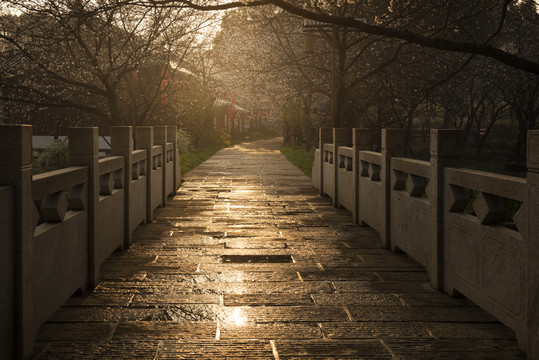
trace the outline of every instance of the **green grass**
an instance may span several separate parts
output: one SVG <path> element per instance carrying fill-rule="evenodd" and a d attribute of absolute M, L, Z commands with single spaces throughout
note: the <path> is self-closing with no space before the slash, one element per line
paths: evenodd
<path fill-rule="evenodd" d="M 209 158 L 221 149 L 225 147 L 223 143 L 215 143 L 213 144 L 209 144 L 198 149 L 192 152 L 180 154 L 180 163 L 182 175 L 187 173 L 201 163 Z"/>
<path fill-rule="evenodd" d="M 307 151 L 304 147 L 297 145 L 283 144 L 280 149 L 281 153 L 283 153 L 287 159 L 295 165 L 307 175 L 307 176 L 312 177 L 312 167 L 314 159 L 314 149 Z"/>

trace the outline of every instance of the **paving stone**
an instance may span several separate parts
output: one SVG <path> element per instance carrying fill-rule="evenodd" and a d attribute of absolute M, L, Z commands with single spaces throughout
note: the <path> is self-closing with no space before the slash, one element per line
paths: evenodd
<path fill-rule="evenodd" d="M 194 292 L 192 284 L 173 282 L 142 281 L 126 281 L 122 282 L 110 281 L 101 281 L 94 290 L 95 294 L 99 293 L 110 294 L 110 297 L 116 297 L 118 293 L 128 293 L 132 295 L 137 294 L 150 294 L 171 292 L 176 293 L 186 294 Z"/>
<path fill-rule="evenodd" d="M 261 307 L 240 307 L 242 314 L 246 322 L 259 323 L 285 322 L 290 323 L 315 322 L 342 321 L 346 321 L 350 318 L 342 307 L 328 306 L 283 306 Z M 233 322 L 237 315 L 238 308 L 230 307 L 223 308 L 223 322 Z"/>
<path fill-rule="evenodd" d="M 331 293 L 334 291 L 329 282 L 305 282 L 295 281 L 293 282 L 235 282 L 199 284 L 192 290 L 196 293 L 199 289 L 203 292 L 212 290 L 220 294 L 244 294 L 255 295 L 259 297 L 264 295 L 269 296 L 280 294 L 303 294 L 326 293 Z"/>
<path fill-rule="evenodd" d="M 156 355 L 159 344 L 157 341 L 110 341 L 106 342 L 97 342 L 93 343 L 77 342 L 50 342 L 34 359 L 38 360 L 85 359 L 153 359 Z"/>
<path fill-rule="evenodd" d="M 439 292 L 430 292 L 426 293 L 422 293 L 405 293 L 399 294 L 399 296 L 407 306 L 439 306 L 443 307 L 452 306 L 459 306 L 463 307 L 468 306 L 478 306 L 466 298 L 453 298 L 446 294 Z"/>
<path fill-rule="evenodd" d="M 322 329 L 330 339 L 344 339 L 393 338 L 432 338 L 433 336 L 428 329 L 423 323 L 413 322 L 330 322 L 326 323 L 322 323 Z"/>
<path fill-rule="evenodd" d="M 427 282 L 428 278 L 426 272 L 422 271 L 382 271 L 378 270 L 377 275 L 384 281 L 402 281 L 407 282 L 405 281 Z"/>
<path fill-rule="evenodd" d="M 95 292 L 87 296 L 75 296 L 69 299 L 63 306 L 91 306 L 95 307 L 102 306 L 114 307 L 115 306 L 128 306 L 131 302 L 134 296 L 133 294 L 128 292 L 120 294 L 117 293 L 113 294 L 102 292 Z"/>
<path fill-rule="evenodd" d="M 47 322 L 40 327 L 37 339 L 39 341 L 59 341 L 74 340 L 83 341 L 85 340 L 90 342 L 108 340 L 111 338 L 112 334 L 118 323 L 55 323 Z"/>
<path fill-rule="evenodd" d="M 417 293 L 420 292 L 433 293 L 433 289 L 428 282 L 405 282 L 383 281 L 332 281 L 333 286 L 337 292 L 346 293 L 369 292 L 374 292 L 381 293 L 389 292 L 393 293 L 396 292 L 400 293 L 409 292 Z"/>
<path fill-rule="evenodd" d="M 336 270 L 332 271 L 317 270 L 315 271 L 304 271 L 300 272 L 301 278 L 305 281 L 322 281 L 345 280 L 372 281 L 380 280 L 376 273 L 372 271 L 364 271 L 360 272 L 356 270 L 344 269 L 341 271 Z"/>
<path fill-rule="evenodd" d="M 135 296 L 131 304 L 136 307 L 149 307 L 161 304 L 173 305 L 176 304 L 219 304 L 220 300 L 219 295 L 197 294 L 157 293 L 159 294 L 140 294 Z"/>
<path fill-rule="evenodd" d="M 168 322 L 164 323 L 152 322 L 142 322 L 120 322 L 113 335 L 113 340 L 163 340 L 186 339 L 196 338 L 199 339 L 215 339 L 217 324 L 212 322 Z"/>
<path fill-rule="evenodd" d="M 495 340 L 480 340 L 476 339 L 456 340 L 417 339 L 411 340 L 385 340 L 386 344 L 396 356 L 399 359 L 439 359 L 488 360 L 502 359 L 506 360 L 519 359 L 523 360 L 526 359 L 525 355 L 519 350 L 514 341 Z"/>
<path fill-rule="evenodd" d="M 165 341 L 159 346 L 159 350 L 155 360 L 162 360 L 193 359 L 217 360 L 250 359 L 254 360 L 263 359 L 274 360 L 272 349 L 269 341 L 222 340 L 218 341 L 199 341 Z"/>
<path fill-rule="evenodd" d="M 318 305 L 345 305 L 368 306 L 404 306 L 402 299 L 397 294 L 392 294 L 360 293 L 362 294 L 354 293 L 336 293 L 332 294 L 316 294 L 312 295 L 314 302 Z"/>
<path fill-rule="evenodd" d="M 94 343 L 66 341 L 62 342 L 53 342 L 45 344 L 44 348 L 40 348 L 42 344 L 37 344 L 35 350 L 33 360 L 49 360 L 72 359 L 93 359 L 93 354 L 98 346 Z"/>
<path fill-rule="evenodd" d="M 312 304 L 312 300 L 308 295 L 294 294 L 242 294 L 244 295 L 236 294 L 228 294 L 224 296 L 224 305 L 227 306 L 291 306 L 308 305 Z"/>
<path fill-rule="evenodd" d="M 346 359 L 385 360 L 394 359 L 388 349 L 379 340 L 338 340 L 312 341 L 293 341 L 275 340 L 276 348 L 280 359 Z"/>
<path fill-rule="evenodd" d="M 157 353 L 159 346 L 159 341 L 143 340 L 113 340 L 106 342 L 97 343 L 92 353 L 92 359 L 109 359 L 113 360 L 128 359 L 154 359 Z"/>
<path fill-rule="evenodd" d="M 499 323 L 452 323 L 440 322 L 438 323 L 425 323 L 425 326 L 430 330 L 434 337 L 444 339 L 515 339 L 515 333 L 505 326 Z"/>
<path fill-rule="evenodd" d="M 241 323 L 241 319 L 239 319 L 240 324 L 226 324 L 220 327 L 220 335 L 221 339 L 265 339 L 269 340 L 278 339 L 322 339 L 323 335 L 320 328 L 317 324 L 309 324 L 303 323 L 299 324 L 283 323 L 261 324 L 246 325 Z"/>
<path fill-rule="evenodd" d="M 359 306 L 351 305 L 347 307 L 354 320 L 359 321 L 426 321 L 449 322 L 496 322 L 495 318 L 484 311 L 476 307 L 439 307 L 435 306 L 429 307 L 401 307 L 387 306 L 383 307 L 375 306 Z"/>
<path fill-rule="evenodd" d="M 225 243 L 225 248 L 232 249 L 285 249 L 287 246 L 286 242 L 285 242 L 280 239 L 275 239 L 269 238 L 264 240 L 259 240 L 231 239 L 227 239 Z"/>

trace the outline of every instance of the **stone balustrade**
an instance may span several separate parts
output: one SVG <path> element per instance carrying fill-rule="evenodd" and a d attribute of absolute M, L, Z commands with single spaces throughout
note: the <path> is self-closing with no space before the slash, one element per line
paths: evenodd
<path fill-rule="evenodd" d="M 539 131 L 529 131 L 528 136 L 528 171 L 526 179 L 458 168 L 461 151 L 461 130 L 431 130 L 430 162 L 404 158 L 404 132 L 400 129 L 386 129 L 382 131 L 381 152 L 370 151 L 370 131 L 365 129 L 348 130 L 354 146 L 343 144 L 343 130 L 333 131 L 333 141 L 329 135 L 332 129 L 320 129 L 320 146 L 315 152 L 313 167 L 313 185 L 320 193 L 331 197 L 335 206 L 348 209 L 356 223 L 369 226 L 378 231 L 383 245 L 395 251 L 407 253 L 426 268 L 432 286 L 451 295 L 464 295 L 490 313 L 514 331 L 522 349 L 527 352 L 529 359 L 539 359 L 539 235 Z"/>
<path fill-rule="evenodd" d="M 134 147 L 132 127 L 113 127 L 111 131 L 111 157 L 98 159 L 98 128 L 69 128 L 69 168 L 32 176 L 32 127 L 27 125 L 1 125 L 0 130 L 0 242 L 3 250 L 0 256 L 0 315 L 3 320 L 0 325 L 0 359 L 26 359 L 31 356 L 38 327 L 49 317 L 75 292 L 91 290 L 99 280 L 100 266 L 113 251 L 129 247 L 132 241 L 132 233 L 138 225 L 152 220 L 153 209 L 166 205 L 167 197 L 174 195 L 180 183 L 180 168 L 176 148 L 176 127 L 137 127 Z"/>

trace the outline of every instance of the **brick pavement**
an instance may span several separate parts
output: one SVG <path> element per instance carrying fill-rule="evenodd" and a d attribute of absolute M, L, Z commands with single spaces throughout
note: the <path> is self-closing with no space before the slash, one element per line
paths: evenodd
<path fill-rule="evenodd" d="M 93 293 L 71 299 L 39 330 L 35 359 L 526 359 L 519 350 L 513 333 L 468 300 L 451 298 L 430 288 L 424 269 L 404 254 L 396 254 L 381 248 L 377 234 L 371 229 L 354 225 L 347 211 L 333 208 L 329 199 L 321 197 L 312 189 L 310 180 L 280 154 L 277 140 L 238 145 L 221 151 L 187 175 L 178 195 L 164 208 L 156 210 L 154 222 L 136 229 L 133 246 L 126 252 L 114 254 L 102 267 L 102 280 Z"/>

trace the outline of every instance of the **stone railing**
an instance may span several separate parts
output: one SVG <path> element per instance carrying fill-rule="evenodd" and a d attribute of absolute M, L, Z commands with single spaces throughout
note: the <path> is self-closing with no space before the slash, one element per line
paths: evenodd
<path fill-rule="evenodd" d="M 319 144 L 313 165 L 313 185 L 321 194 L 330 196 L 336 206 L 348 209 L 356 223 L 368 225 L 379 233 L 383 245 L 395 251 L 405 252 L 425 266 L 432 286 L 451 295 L 464 295 L 490 313 L 514 331 L 522 349 L 527 352 L 529 359 L 539 359 L 539 134 L 539 131 L 528 131 L 528 172 L 525 179 L 465 169 L 457 168 L 460 156 L 462 133 L 458 130 L 431 130 L 430 162 L 404 158 L 404 135 L 401 129 L 386 129 L 382 131 L 381 152 L 370 151 L 370 131 L 365 129 L 348 130 L 353 145 L 343 144 L 348 137 L 343 129 L 320 129 Z M 333 156 L 334 164 L 328 161 Z"/>
<path fill-rule="evenodd" d="M 168 196 L 173 196 L 180 183 L 180 168 L 176 148 L 176 127 L 137 127 L 134 148 L 132 127 L 113 127 L 111 137 L 111 157 L 98 159 L 98 128 L 69 128 L 69 168 L 32 176 L 32 127 L 26 125 L 0 126 L 0 243 L 2 247 L 0 258 L 0 315 L 3 320 L 0 324 L 0 359 L 26 359 L 31 356 L 38 327 L 48 318 L 75 292 L 91 290 L 98 283 L 101 265 L 114 250 L 128 248 L 132 241 L 132 232 L 140 224 L 151 221 L 153 212 L 158 207 L 165 206 Z"/>

